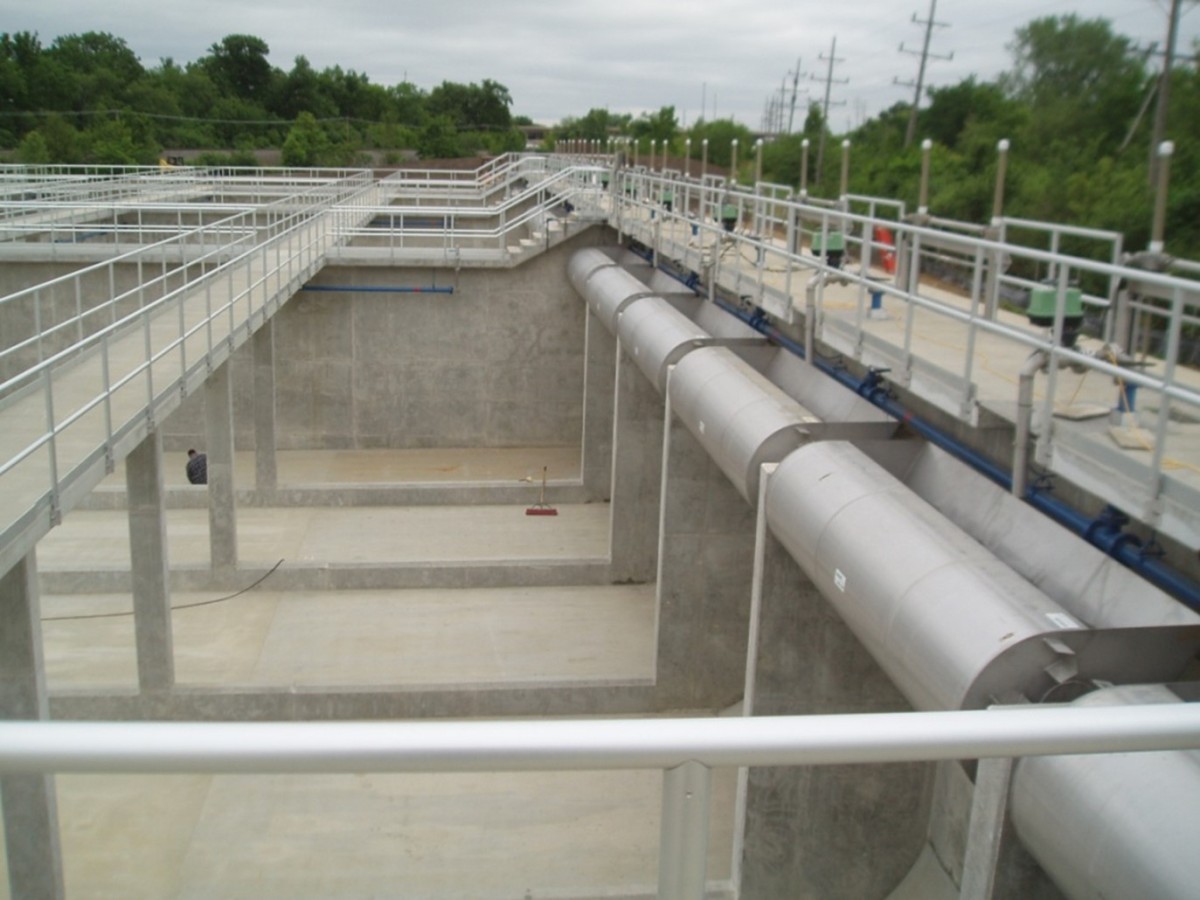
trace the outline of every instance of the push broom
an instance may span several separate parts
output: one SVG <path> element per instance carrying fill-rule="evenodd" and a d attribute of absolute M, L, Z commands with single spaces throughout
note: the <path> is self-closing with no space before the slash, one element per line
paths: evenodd
<path fill-rule="evenodd" d="M 541 490 L 538 503 L 526 509 L 524 513 L 528 516 L 558 516 L 557 509 L 545 503 L 545 492 L 547 471 L 547 467 L 543 467 Z"/>

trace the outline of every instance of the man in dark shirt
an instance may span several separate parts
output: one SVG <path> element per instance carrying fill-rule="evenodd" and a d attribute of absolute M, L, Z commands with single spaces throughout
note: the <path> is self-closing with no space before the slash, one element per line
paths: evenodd
<path fill-rule="evenodd" d="M 188 480 L 192 484 L 207 484 L 207 461 L 206 454 L 199 453 L 194 449 L 188 449 L 188 461 L 186 464 L 186 472 Z"/>

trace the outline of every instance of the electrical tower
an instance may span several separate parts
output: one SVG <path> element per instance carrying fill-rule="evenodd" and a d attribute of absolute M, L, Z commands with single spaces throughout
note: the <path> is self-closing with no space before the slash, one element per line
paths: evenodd
<path fill-rule="evenodd" d="M 948 23 L 937 22 L 935 18 L 936 0 L 930 0 L 929 14 L 927 20 L 919 20 L 914 12 L 911 21 L 925 26 L 923 49 L 919 52 L 905 48 L 903 42 L 900 45 L 900 52 L 921 56 L 916 82 L 893 79 L 896 85 L 914 88 L 914 98 L 907 128 L 904 147 L 910 147 L 915 137 L 918 110 L 923 87 L 927 60 L 932 57 L 934 59 L 948 61 L 953 59 L 953 52 L 944 56 L 930 53 L 931 36 L 934 27 L 949 27 Z"/>
<path fill-rule="evenodd" d="M 822 61 L 828 61 L 827 77 L 826 75 L 823 108 L 823 118 L 820 138 L 818 144 L 818 154 L 816 168 L 816 180 L 818 184 L 822 181 L 824 154 L 829 117 L 829 109 L 831 105 L 844 105 L 845 100 L 831 104 L 830 96 L 833 83 L 844 84 L 849 83 L 849 79 L 833 79 L 833 72 L 835 64 L 845 61 L 845 59 L 836 57 L 836 35 L 832 40 L 830 56 L 826 57 L 822 54 L 818 58 Z M 820 81 L 813 76 L 813 81 Z"/>

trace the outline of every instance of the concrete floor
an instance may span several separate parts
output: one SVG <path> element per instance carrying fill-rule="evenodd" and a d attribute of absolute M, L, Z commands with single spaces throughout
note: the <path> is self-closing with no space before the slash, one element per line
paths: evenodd
<path fill-rule="evenodd" d="M 57 786 L 68 898 L 565 898 L 654 896 L 662 781 L 660 772 L 635 772 L 328 776 L 58 776 Z M 436 590 L 272 590 L 270 580 L 229 600 L 220 592 L 176 592 L 171 599 L 177 682 L 186 687 L 386 687 L 650 679 L 654 669 L 655 585 L 577 585 Z M 244 564 L 414 565 L 422 562 L 469 563 L 479 560 L 603 560 L 608 554 L 607 504 L 561 506 L 557 517 L 527 517 L 522 506 L 241 508 L 238 513 L 239 553 Z M 578 477 L 578 449 L 577 450 L 281 452 L 280 483 L 511 482 L 553 466 L 562 481 Z M 124 593 L 42 594 L 43 640 L 49 689 L 137 689 L 131 597 Z M 128 569 L 128 533 L 124 511 L 75 511 L 38 546 L 39 569 L 47 574 L 106 572 Z M 735 771 L 715 774 L 709 868 L 714 896 L 724 896 L 731 865 Z M 173 566 L 204 566 L 209 552 L 205 509 L 171 509 L 168 514 L 168 544 Z M 239 453 L 238 469 L 251 479 L 253 458 Z M 167 484 L 182 484 L 182 463 L 168 469 Z M 0 898 L 7 897 L 7 879 L 0 873 Z M 119 476 L 104 487 L 120 490 Z"/>

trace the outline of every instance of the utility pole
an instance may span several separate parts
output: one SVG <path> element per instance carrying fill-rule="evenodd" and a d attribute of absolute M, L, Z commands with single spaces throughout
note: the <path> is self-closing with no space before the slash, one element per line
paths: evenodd
<path fill-rule="evenodd" d="M 927 20 L 919 20 L 914 12 L 912 18 L 913 23 L 925 25 L 923 48 L 920 52 L 906 49 L 902 41 L 899 48 L 900 52 L 920 56 L 918 75 L 915 82 L 894 79 L 894 83 L 901 86 L 914 87 L 914 98 L 905 137 L 905 148 L 910 147 L 915 137 L 918 110 L 923 87 L 927 60 L 931 57 L 935 59 L 948 61 L 953 59 L 953 52 L 945 56 L 930 53 L 931 36 L 934 27 L 949 27 L 948 23 L 937 22 L 935 18 L 936 0 L 930 0 L 929 14 Z"/>
<path fill-rule="evenodd" d="M 1168 20 L 1168 29 L 1165 54 L 1158 87 L 1152 139 L 1150 149 L 1149 182 L 1152 187 L 1157 184 L 1159 161 L 1158 149 L 1166 137 L 1166 132 L 1170 94 L 1170 74 L 1174 59 L 1180 9 L 1180 0 L 1172 0 Z"/>
<path fill-rule="evenodd" d="M 846 60 L 836 57 L 836 36 L 832 38 L 831 52 L 828 58 L 821 54 L 818 59 L 828 62 L 828 67 L 824 93 L 822 129 L 818 145 L 818 155 L 816 167 L 816 180 L 819 185 L 823 174 L 823 167 L 824 153 L 828 128 L 828 116 L 831 103 L 830 97 L 832 83 L 844 84 L 848 83 L 850 79 L 833 79 L 833 72 L 835 64 Z M 838 101 L 835 105 L 842 105 L 845 101 Z M 814 76 L 813 80 L 818 80 Z"/>
<path fill-rule="evenodd" d="M 798 89 L 798 83 L 801 76 L 801 63 L 802 59 L 798 56 L 796 68 L 790 74 L 793 76 L 790 109 L 788 120 L 787 133 L 791 134 L 793 130 L 794 120 Z"/>

